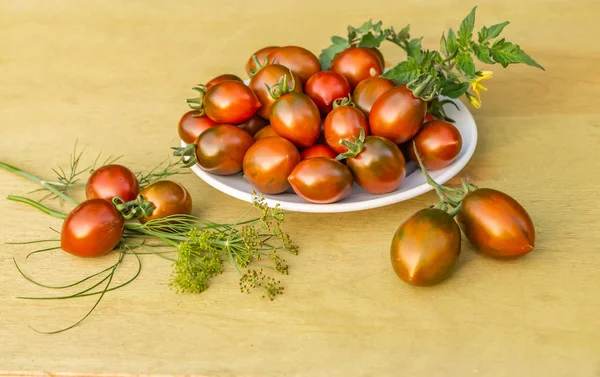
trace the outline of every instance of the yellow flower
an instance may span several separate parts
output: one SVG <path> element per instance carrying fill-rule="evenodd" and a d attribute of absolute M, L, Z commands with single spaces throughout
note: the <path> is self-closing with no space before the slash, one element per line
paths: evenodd
<path fill-rule="evenodd" d="M 482 85 L 480 82 L 493 77 L 493 72 L 489 71 L 480 71 L 476 73 L 478 77 L 471 83 L 472 90 L 475 92 L 476 100 L 474 96 L 469 97 L 469 101 L 477 108 L 481 108 L 481 100 L 480 91 L 487 91 L 487 88 Z M 470 98 L 473 97 L 473 99 Z"/>
<path fill-rule="evenodd" d="M 481 106 L 481 101 L 475 96 L 468 92 L 464 93 L 466 94 L 468 100 L 475 108 L 479 109 Z"/>

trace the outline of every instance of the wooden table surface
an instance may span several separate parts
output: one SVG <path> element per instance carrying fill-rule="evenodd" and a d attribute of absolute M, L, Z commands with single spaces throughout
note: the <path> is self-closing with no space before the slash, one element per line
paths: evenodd
<path fill-rule="evenodd" d="M 94 299 L 41 302 L 20 300 L 15 296 L 49 293 L 26 282 L 13 267 L 13 256 L 32 274 L 51 283 L 67 282 L 114 262 L 115 254 L 96 260 L 80 260 L 59 251 L 24 259 L 35 245 L 2 245 L 0 256 L 0 375 L 37 372 L 45 376 L 79 374 L 241 376 L 522 376 L 600 376 L 600 178 L 600 51 L 597 1 L 507 1 L 479 1 L 477 26 L 511 20 L 505 33 L 545 66 L 547 72 L 518 65 L 504 71 L 497 66 L 480 110 L 472 109 L 481 135 L 474 157 L 460 176 L 468 175 L 481 186 L 497 188 L 517 198 L 529 211 L 537 227 L 537 249 L 524 259 L 506 262 L 483 258 L 464 242 L 460 268 L 450 280 L 432 288 L 414 288 L 397 279 L 389 265 L 389 245 L 396 228 L 408 215 L 434 202 L 434 193 L 384 208 L 348 214 L 291 214 L 285 226 L 300 247 L 300 255 L 292 259 L 285 294 L 272 303 L 239 293 L 236 276 L 230 269 L 216 279 L 210 289 L 201 295 L 176 294 L 168 288 L 171 263 L 152 256 L 144 256 L 141 276 L 132 284 L 107 296 L 87 321 L 68 332 L 51 336 L 37 334 L 27 326 L 50 330 L 70 324 L 88 310 Z M 96 153 L 126 155 L 121 161 L 136 170 L 148 169 L 169 156 L 169 147 L 177 144 L 176 123 L 187 107 L 182 100 L 193 94 L 189 87 L 224 72 L 243 75 L 243 64 L 251 52 L 265 45 L 298 44 L 318 53 L 332 34 L 343 34 L 346 26 L 371 18 L 398 26 L 410 23 L 427 45 L 435 48 L 442 30 L 457 26 L 473 5 L 467 1 L 343 1 L 234 1 L 51 1 L 1 0 L 0 5 L 0 160 L 50 179 L 52 166 L 65 165 L 76 138 L 91 160 Z M 0 200 L 0 239 L 2 243 L 55 237 L 49 227 L 60 227 L 60 221 L 17 203 Z M 222 194 L 191 174 L 177 178 L 193 193 L 196 214 L 212 220 L 233 221 L 249 205 Z M 34 184 L 0 170 L 0 198 L 37 189 Z M 136 267 L 129 262 L 123 268 L 123 278 Z"/>

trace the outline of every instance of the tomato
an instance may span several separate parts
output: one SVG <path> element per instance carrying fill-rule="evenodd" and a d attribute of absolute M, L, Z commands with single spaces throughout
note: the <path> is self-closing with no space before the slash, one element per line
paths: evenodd
<path fill-rule="evenodd" d="M 204 95 L 203 100 L 203 107 L 207 116 L 214 121 L 220 124 L 237 124 L 245 122 L 252 117 L 261 106 L 261 104 L 255 94 L 249 87 L 242 83 L 237 81 L 224 81 L 209 88 Z"/>
<path fill-rule="evenodd" d="M 332 149 L 325 145 L 320 144 L 316 144 L 308 148 L 301 152 L 301 156 L 302 160 L 318 157 L 323 157 L 328 158 L 335 159 L 337 155 Z"/>
<path fill-rule="evenodd" d="M 385 137 L 397 144 L 402 143 L 411 139 L 415 136 L 422 126 L 426 110 L 426 105 L 424 101 L 419 98 L 414 97 L 411 91 L 403 85 L 392 88 L 381 95 L 374 103 L 369 114 L 369 121 L 371 133 L 373 135 Z"/>
<path fill-rule="evenodd" d="M 153 204 L 155 208 L 150 216 L 140 218 L 139 221 L 143 224 L 149 221 L 177 214 L 187 215 L 191 214 L 192 208 L 192 199 L 188 191 L 181 184 L 167 180 L 162 180 L 153 183 L 144 188 L 140 193 L 142 197 Z"/>
<path fill-rule="evenodd" d="M 185 113 L 180 120 L 178 126 L 178 133 L 180 137 L 185 143 L 189 144 L 194 143 L 200 134 L 205 130 L 218 124 L 205 115 L 199 116 L 200 112 L 196 110 L 192 110 Z"/>
<path fill-rule="evenodd" d="M 269 46 L 260 49 L 253 54 L 247 61 L 245 67 L 245 71 L 250 78 L 255 72 L 258 68 L 255 63 L 253 57 L 256 56 L 257 61 L 261 64 L 263 64 L 271 52 L 279 48 L 279 46 Z"/>
<path fill-rule="evenodd" d="M 462 138 L 460 132 L 453 124 L 443 121 L 436 120 L 425 124 L 421 130 L 413 139 L 424 166 L 429 170 L 436 170 L 441 169 L 451 164 L 454 159 L 458 156 L 462 147 Z M 418 162 L 413 148 L 408 148 L 412 161 Z"/>
<path fill-rule="evenodd" d="M 200 167 L 210 173 L 220 175 L 229 175 L 241 172 L 243 159 L 246 152 L 255 141 L 250 134 L 243 130 L 235 126 L 229 125 L 219 125 L 209 129 L 202 133 L 196 142 L 196 151 L 197 161 Z"/>
<path fill-rule="evenodd" d="M 304 84 L 314 73 L 321 71 L 320 63 L 317 57 L 310 51 L 301 47 L 295 46 L 283 46 L 268 53 L 269 63 L 276 64 L 280 64 L 286 67 L 299 76 Z"/>
<path fill-rule="evenodd" d="M 268 121 L 257 115 L 255 115 L 247 121 L 241 124 L 237 125 L 239 128 L 247 132 L 252 136 L 253 136 L 262 129 L 268 124 Z"/>
<path fill-rule="evenodd" d="M 433 208 L 426 208 L 415 213 L 398 228 L 393 238 L 390 250 L 391 262 L 396 275 L 407 283 L 418 286 L 432 285 L 441 281 L 449 276 L 454 270 L 457 264 L 461 249 L 461 240 L 460 229 L 452 217 L 447 213 L 441 210 Z"/>
<path fill-rule="evenodd" d="M 88 179 L 86 186 L 86 199 L 100 198 L 110 201 L 115 197 L 119 197 L 126 202 L 135 199 L 139 192 L 139 183 L 134 173 L 129 169 L 124 166 L 115 164 L 103 166 L 94 171 Z"/>
<path fill-rule="evenodd" d="M 347 49 L 336 55 L 331 64 L 331 70 L 340 74 L 346 78 L 350 84 L 351 88 L 355 88 L 362 80 L 381 75 L 383 71 L 383 66 L 376 54 L 366 48 L 355 47 Z"/>
<path fill-rule="evenodd" d="M 294 82 L 295 84 L 293 90 L 297 92 L 302 92 L 302 85 L 298 76 L 290 71 L 288 68 L 278 64 L 269 64 L 260 69 L 250 80 L 249 86 L 254 92 L 262 105 L 260 109 L 256 112 L 263 118 L 268 119 L 270 115 L 272 106 L 276 100 L 271 95 L 267 86 L 272 87 L 285 75 L 289 83 Z"/>
<path fill-rule="evenodd" d="M 323 116 L 327 115 L 333 108 L 333 103 L 336 99 L 348 97 L 350 93 L 350 85 L 344 76 L 332 71 L 322 71 L 316 73 L 309 78 L 305 85 L 305 93 L 317 106 Z"/>
<path fill-rule="evenodd" d="M 307 148 L 313 145 L 319 137 L 321 129 L 321 120 L 319 111 L 317 107 L 311 99 L 303 93 L 294 92 L 290 92 L 281 96 L 272 107 L 270 118 L 271 127 L 278 135 L 287 139 L 294 143 L 298 148 Z"/>
<path fill-rule="evenodd" d="M 437 120 L 437 118 L 433 115 L 431 113 L 427 113 L 425 116 L 424 121 L 422 122 L 426 123 L 434 120 Z"/>
<path fill-rule="evenodd" d="M 205 85 L 207 89 L 219 83 L 226 81 L 234 81 L 243 82 L 243 80 L 239 77 L 235 75 L 231 74 L 223 74 L 216 77 L 211 80 Z"/>
<path fill-rule="evenodd" d="M 95 198 L 84 201 L 73 210 L 63 222 L 61 233 L 61 248 L 68 253 L 81 257 L 96 257 L 104 255 L 115 248 L 120 241 L 123 235 L 125 220 L 110 201 L 98 198 Z"/>
<path fill-rule="evenodd" d="M 288 177 L 294 168 L 301 160 L 300 155 L 296 147 L 289 141 L 281 137 L 268 137 L 258 140 L 247 152 L 243 161 L 243 169 L 245 178 L 255 187 L 261 192 L 265 194 L 278 194 L 287 190 L 290 186 L 288 181 Z"/>
<path fill-rule="evenodd" d="M 353 183 L 353 178 L 352 174 L 346 165 L 333 159 L 321 157 L 317 157 L 300 162 L 289 175 L 288 179 L 295 193 L 309 202 L 323 204 L 336 202 L 345 198 L 350 194 Z"/>
<path fill-rule="evenodd" d="M 354 89 L 352 98 L 357 108 L 358 108 L 367 116 L 368 116 L 375 101 L 384 93 L 396 86 L 390 80 L 380 77 L 371 77 L 360 82 Z"/>
<path fill-rule="evenodd" d="M 517 201 L 505 193 L 490 188 L 481 188 L 467 194 L 462 201 L 462 207 L 457 215 L 457 219 L 462 225 L 463 231 L 471 243 L 483 254 L 498 258 L 509 258 L 522 256 L 532 251 L 535 244 L 535 231 L 533 223 L 528 213 Z"/>
<path fill-rule="evenodd" d="M 339 143 L 341 139 L 353 141 L 355 137 L 359 138 L 361 127 L 365 135 L 369 135 L 369 129 L 367 119 L 363 113 L 355 107 L 349 106 L 337 106 L 326 116 L 324 123 L 324 134 L 326 142 L 337 154 L 348 151 L 346 147 Z"/>
<path fill-rule="evenodd" d="M 274 136 L 279 136 L 273 129 L 270 125 L 267 125 L 260 130 L 254 135 L 254 139 L 255 141 L 259 140 L 263 138 Z"/>
<path fill-rule="evenodd" d="M 368 48 L 368 50 L 372 52 L 378 59 L 379 60 L 382 67 L 385 67 L 385 60 L 383 55 L 379 49 L 375 47 Z M 350 46 L 353 48 L 357 47 L 355 42 Z"/>

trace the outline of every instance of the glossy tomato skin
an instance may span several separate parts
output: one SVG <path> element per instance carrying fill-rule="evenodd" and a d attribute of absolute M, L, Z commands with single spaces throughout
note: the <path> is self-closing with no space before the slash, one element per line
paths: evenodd
<path fill-rule="evenodd" d="M 196 110 L 192 110 L 185 113 L 181 118 L 178 125 L 178 133 L 180 137 L 185 143 L 189 144 L 194 143 L 200 134 L 204 131 L 209 128 L 217 125 L 217 123 L 205 115 L 199 116 L 200 112 Z"/>
<path fill-rule="evenodd" d="M 392 142 L 384 138 L 375 136 L 369 136 L 365 139 L 364 146 L 364 150 L 355 157 L 346 159 L 347 165 L 354 175 L 356 181 L 362 188 L 371 193 L 376 194 L 382 194 L 391 192 L 395 190 L 401 185 L 405 178 L 406 174 L 406 165 L 404 157 L 398 146 Z"/>
<path fill-rule="evenodd" d="M 239 77 L 235 75 L 231 74 L 223 74 L 214 78 L 205 84 L 207 89 L 219 83 L 226 81 L 234 81 L 243 82 L 243 80 Z"/>
<path fill-rule="evenodd" d="M 317 106 L 324 117 L 332 110 L 334 101 L 339 98 L 344 98 L 348 97 L 351 91 L 349 83 L 345 77 L 333 71 L 322 71 L 316 73 L 309 78 L 305 85 L 305 93 Z"/>
<path fill-rule="evenodd" d="M 381 77 L 371 77 L 360 82 L 354 89 L 352 99 L 358 109 L 359 109 L 368 117 L 374 102 L 384 93 L 391 89 L 395 86 L 392 81 Z"/>
<path fill-rule="evenodd" d="M 210 173 L 218 175 L 229 175 L 241 172 L 243 159 L 246 152 L 255 141 L 250 134 L 243 130 L 235 126 L 229 125 L 218 125 L 207 130 L 200 135 L 196 142 L 196 153 L 198 165 L 204 170 Z"/>
<path fill-rule="evenodd" d="M 139 192 L 139 183 L 134 173 L 129 169 L 124 166 L 116 164 L 112 164 L 103 166 L 94 171 L 88 179 L 86 186 L 86 199 L 100 198 L 110 201 L 115 197 L 119 197 L 126 202 L 135 199 Z"/>
<path fill-rule="evenodd" d="M 291 173 L 288 179 L 295 193 L 311 203 L 325 204 L 337 202 L 345 198 L 350 194 L 353 183 L 353 178 L 352 174 L 346 165 L 333 159 L 321 157 L 317 157 L 302 161 L 297 165 Z"/>
<path fill-rule="evenodd" d="M 403 85 L 392 88 L 384 93 L 374 102 L 369 115 L 369 122 L 371 129 L 373 135 L 385 137 L 397 144 L 402 143 L 411 139 L 417 134 L 421 127 L 425 116 L 426 108 L 425 102 L 420 99 L 413 96 L 412 92 Z"/>
<path fill-rule="evenodd" d="M 361 111 L 354 107 L 350 106 L 340 106 L 333 109 L 326 117 L 324 123 L 324 134 L 326 142 L 332 150 L 338 154 L 346 152 L 347 148 L 338 142 L 342 139 L 349 141 L 354 141 L 354 137 L 359 137 L 361 127 L 366 135 L 370 134 L 367 119 Z"/>
<path fill-rule="evenodd" d="M 68 253 L 81 257 L 98 257 L 106 254 L 115 248 L 120 241 L 123 234 L 125 221 L 121 214 L 117 211 L 113 204 L 106 200 L 97 198 L 87 200 L 78 205 L 67 217 L 63 223 L 61 233 L 61 248 Z"/>
<path fill-rule="evenodd" d="M 319 111 L 317 107 L 309 97 L 302 93 L 290 92 L 280 97 L 272 107 L 270 118 L 270 124 L 274 131 L 280 136 L 289 140 L 295 145 L 300 148 L 307 148 L 313 145 L 319 137 L 321 129 L 321 119 Z"/>
<path fill-rule="evenodd" d="M 331 64 L 331 70 L 340 74 L 346 78 L 350 84 L 351 88 L 355 88 L 360 82 L 368 78 L 381 75 L 383 71 L 383 66 L 376 54 L 366 48 L 356 47 L 347 49 L 336 55 Z"/>
<path fill-rule="evenodd" d="M 282 76 L 286 76 L 289 84 L 295 82 L 294 91 L 299 92 L 303 92 L 302 83 L 297 75 L 291 72 L 291 70 L 279 64 L 269 64 L 258 71 L 250 80 L 249 86 L 254 92 L 262 105 L 260 109 L 256 112 L 265 119 L 269 119 L 272 106 L 277 101 L 270 94 L 266 86 L 272 87 L 279 81 Z"/>
<path fill-rule="evenodd" d="M 150 216 L 140 218 L 139 221 L 143 224 L 151 220 L 162 218 L 173 215 L 179 214 L 190 215 L 192 210 L 192 199 L 188 191 L 181 184 L 167 180 L 162 180 L 153 183 L 144 188 L 140 193 L 142 197 L 153 204 L 155 208 Z"/>
<path fill-rule="evenodd" d="M 262 105 L 254 93 L 249 87 L 242 83 L 237 81 L 224 81 L 213 86 L 206 91 L 203 98 L 203 105 L 206 115 L 215 122 L 221 124 L 240 124 L 250 119 Z"/>
<path fill-rule="evenodd" d="M 253 136 L 268 124 L 268 121 L 258 115 L 255 114 L 254 116 L 247 121 L 241 124 L 237 125 L 239 128 L 247 132 L 252 136 Z"/>
<path fill-rule="evenodd" d="M 268 57 L 271 64 L 280 64 L 288 68 L 298 75 L 304 84 L 314 73 L 321 71 L 320 63 L 317 57 L 313 53 L 306 49 L 298 46 L 285 46 L 274 50 L 269 53 Z"/>
<path fill-rule="evenodd" d="M 390 250 L 391 262 L 396 275 L 405 282 L 418 286 L 425 286 L 435 284 L 445 279 L 454 271 L 460 255 L 461 247 L 461 240 L 460 229 L 452 217 L 446 212 L 433 208 L 427 208 L 417 212 L 400 225 L 393 238 Z"/>
<path fill-rule="evenodd" d="M 317 144 L 306 149 L 301 152 L 301 156 L 302 160 L 318 157 L 323 157 L 333 159 L 335 159 L 337 155 L 331 148 L 325 145 L 321 144 Z"/>
<path fill-rule="evenodd" d="M 257 59 L 260 64 L 264 64 L 266 59 L 271 52 L 279 48 L 279 46 L 268 46 L 260 49 L 250 56 L 245 65 L 245 70 L 248 76 L 252 77 L 253 74 L 258 68 L 255 63 L 253 57 L 255 54 Z"/>
<path fill-rule="evenodd" d="M 270 125 L 267 125 L 257 132 L 254 136 L 254 140 L 256 141 L 267 137 L 278 136 L 279 136 L 273 129 Z"/>
<path fill-rule="evenodd" d="M 431 113 L 427 113 L 425 117 L 423 122 L 425 123 L 433 121 L 438 119 L 433 115 Z"/>
<path fill-rule="evenodd" d="M 458 156 L 462 147 L 462 138 L 460 133 L 456 127 L 452 124 L 444 121 L 435 120 L 425 124 L 413 140 L 424 166 L 429 170 L 436 170 L 444 168 L 451 164 L 454 159 Z M 418 162 L 411 142 L 411 146 L 408 150 L 412 160 Z"/>
<path fill-rule="evenodd" d="M 535 229 L 532 221 L 526 210 L 514 199 L 508 195 L 497 190 L 486 188 L 482 188 L 471 192 L 462 201 L 462 207 L 457 215 L 457 219 L 461 223 L 463 231 L 471 243 L 483 254 L 498 258 L 512 258 L 524 255 L 532 251 L 535 244 Z"/>
<path fill-rule="evenodd" d="M 243 165 L 244 177 L 263 194 L 278 194 L 287 190 L 290 186 L 288 181 L 288 177 L 294 168 L 301 160 L 300 155 L 297 149 L 290 141 L 278 136 L 268 137 L 258 140 L 247 152 L 244 158 Z"/>

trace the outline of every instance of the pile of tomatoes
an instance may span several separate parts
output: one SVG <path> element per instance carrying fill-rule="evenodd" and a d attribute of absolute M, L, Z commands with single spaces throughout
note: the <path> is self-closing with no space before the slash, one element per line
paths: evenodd
<path fill-rule="evenodd" d="M 260 193 L 273 195 L 292 190 L 307 201 L 314 203 L 333 203 L 348 197 L 355 182 L 368 192 L 375 194 L 389 193 L 399 188 L 406 176 L 406 160 L 416 158 L 409 145 L 415 144 L 425 166 L 430 170 L 440 169 L 449 165 L 460 152 L 462 145 L 461 135 L 452 123 L 436 119 L 427 113 L 428 103 L 414 96 L 407 87 L 381 77 L 385 64 L 383 56 L 377 48 L 351 47 L 339 53 L 333 60 L 329 70 L 322 71 L 318 58 L 311 52 L 299 46 L 270 47 L 257 50 L 248 60 L 245 67 L 250 79 L 247 86 L 239 76 L 224 74 L 194 88 L 200 96 L 187 101 L 193 109 L 183 115 L 178 125 L 178 132 L 184 142 L 195 145 L 195 155 L 198 165 L 207 172 L 218 175 L 242 174 Z"/>

